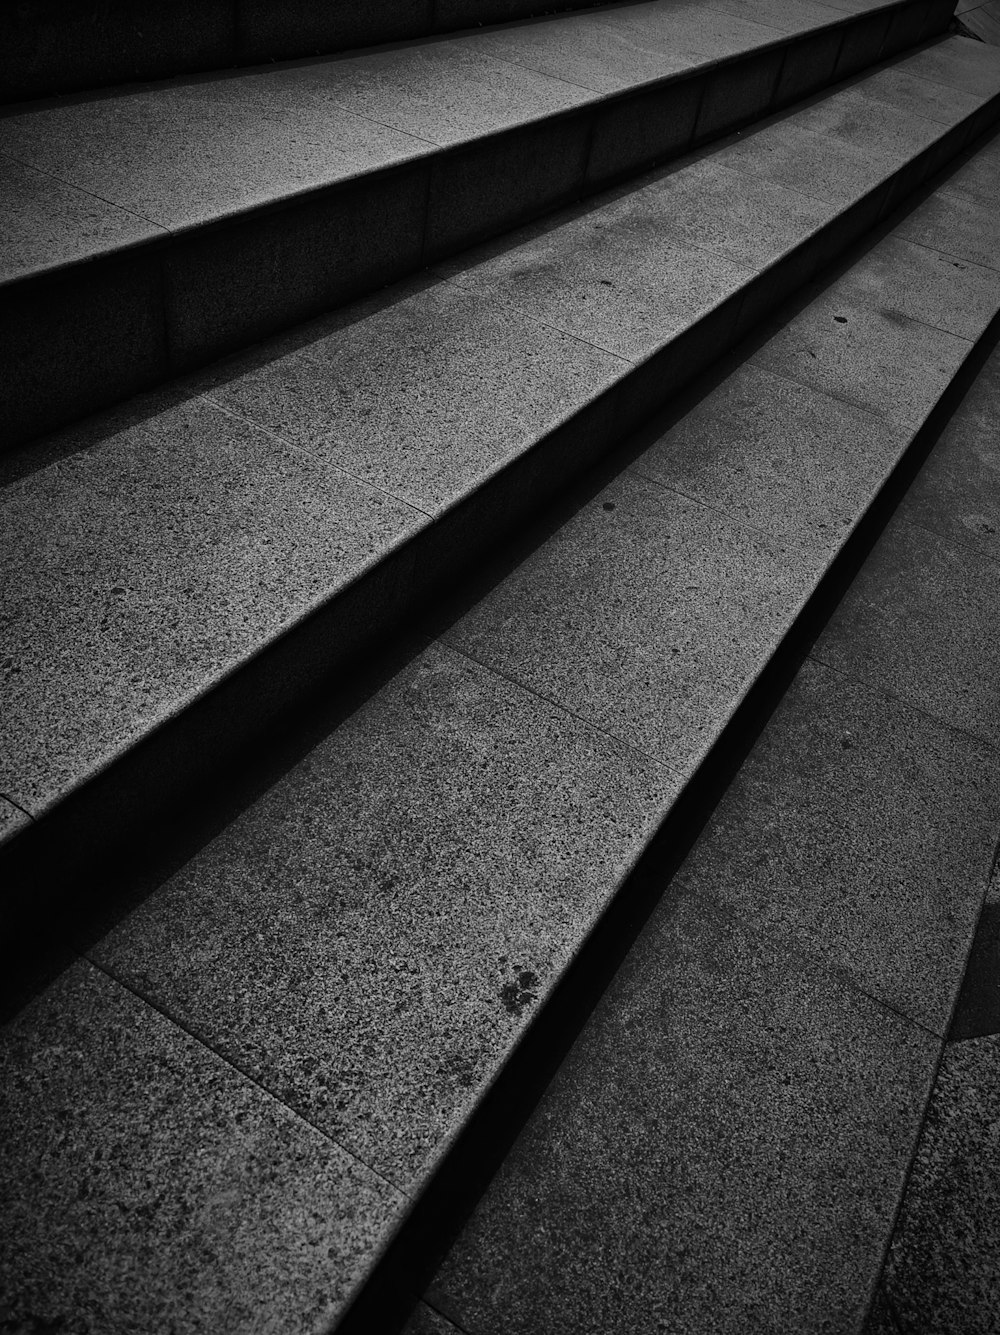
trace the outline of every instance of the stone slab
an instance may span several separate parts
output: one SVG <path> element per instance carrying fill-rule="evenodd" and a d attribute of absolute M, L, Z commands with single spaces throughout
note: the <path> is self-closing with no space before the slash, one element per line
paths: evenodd
<path fill-rule="evenodd" d="M 781 542 L 634 475 L 621 477 L 590 500 L 547 541 L 500 582 L 445 634 L 446 642 L 685 775 L 695 767 L 770 654 L 811 583 L 811 574 L 788 562 Z"/>
<path fill-rule="evenodd" d="M 1000 358 L 995 351 L 980 371 L 908 491 L 905 504 L 907 517 L 914 523 L 941 536 L 950 543 L 966 543 L 994 561 L 1000 561 L 1000 381 Z"/>
<path fill-rule="evenodd" d="M 429 1288 L 429 1300 L 462 1328 L 485 1335 L 630 1335 L 635 1331 L 682 1330 L 692 1335 L 854 1329 L 864 1314 L 926 1099 L 938 1046 L 931 1037 L 859 994 L 794 947 L 713 898 L 714 860 L 695 849 L 606 993 Z"/>
<path fill-rule="evenodd" d="M 663 768 L 454 652 L 432 646 L 298 763 L 95 948 L 93 957 L 406 1193 L 419 1186 L 487 1086 L 680 787 Z"/>
<path fill-rule="evenodd" d="M 1000 90 L 1000 52 L 982 43 L 963 37 L 943 37 L 907 58 L 906 65 L 908 71 L 918 77 L 988 97 L 995 96 Z"/>
<path fill-rule="evenodd" d="M 655 425 L 641 438 L 645 446 L 631 470 L 781 541 L 787 551 L 800 550 L 812 568 L 820 570 L 847 536 L 905 448 L 906 436 L 877 415 L 746 363 L 727 360 L 713 376 L 714 386 L 665 430 Z"/>
<path fill-rule="evenodd" d="M 273 1328 L 304 1335 L 329 1326 L 368 1267 L 372 1251 L 406 1204 L 397 1191 L 158 1012 L 86 962 L 74 965 L 0 1032 L 0 1120 L 6 1145 L 0 1161 L 0 1321 L 13 1330 L 57 1329 L 127 1332 L 170 1330 L 230 1334 Z"/>
<path fill-rule="evenodd" d="M 640 29 L 624 20 L 639 6 L 620 6 L 610 11 L 584 12 L 507 28 L 498 28 L 462 39 L 463 45 L 491 59 L 509 62 L 596 92 L 616 92 L 644 82 L 663 79 L 689 69 L 698 62 L 696 56 L 679 49 L 654 31 Z M 662 11 L 662 6 L 653 5 L 644 8 Z"/>
<path fill-rule="evenodd" d="M 923 422 L 972 350 L 968 340 L 919 322 L 890 309 L 884 310 L 877 294 L 866 290 L 859 276 L 810 293 L 809 303 L 789 319 L 769 325 L 761 336 L 764 341 L 752 358 L 755 365 L 879 413 L 895 424 L 917 429 Z M 875 264 L 872 251 L 866 259 Z"/>
<path fill-rule="evenodd" d="M 712 895 L 766 932 L 795 940 L 798 949 L 822 959 L 866 993 L 940 1036 L 946 1034 L 978 917 L 1000 820 L 1000 781 L 990 749 L 865 686 L 807 660 L 718 807 L 703 842 L 704 855 L 713 865 Z"/>
<path fill-rule="evenodd" d="M 262 354 L 218 367 L 201 380 L 215 402 L 350 473 L 432 515 L 443 511 L 617 381 L 625 363 L 504 306 L 446 282 L 419 280 L 342 314 L 333 315 L 265 349 Z"/>
<path fill-rule="evenodd" d="M 0 191 L 5 202 L 0 228 L 0 283 L 20 279 L 165 236 L 165 230 L 11 159 L 0 158 Z"/>
<path fill-rule="evenodd" d="M 912 1328 L 934 1335 L 944 1335 L 957 1330 L 988 1331 L 1000 1325 L 1000 1297 L 996 1282 L 1000 1237 L 1000 1157 L 995 1130 L 1000 1117 L 1000 1036 L 947 1044 L 884 1272 L 882 1287 L 883 1310 L 866 1326 L 866 1335 Z"/>
<path fill-rule="evenodd" d="M 8 575 L 3 584 L 6 674 L 0 789 L 35 816 L 206 689 L 427 522 L 418 512 L 196 398 L 166 391 L 90 422 L 4 463 L 2 504 Z"/>
<path fill-rule="evenodd" d="M 3 119 L 4 153 L 173 231 L 337 183 L 366 170 L 413 160 L 432 151 L 432 144 L 349 112 L 323 92 L 308 87 L 296 66 L 284 70 L 235 73 L 212 80 L 205 78 L 9 114 Z"/>
<path fill-rule="evenodd" d="M 1000 743 L 1000 654 L 993 628 L 1000 590 L 1000 565 L 967 546 L 907 523 L 903 507 L 888 527 L 818 640 L 814 652 L 821 661 L 893 693 L 948 724 L 994 745 Z"/>
<path fill-rule="evenodd" d="M 579 86 L 503 61 L 486 58 L 460 37 L 380 49 L 292 67 L 285 76 L 291 84 L 374 124 L 386 126 L 424 143 L 440 146 L 452 145 L 584 105 L 592 99 L 592 94 Z"/>
<path fill-rule="evenodd" d="M 955 335 L 972 343 L 981 337 L 1000 308 L 1000 274 L 997 269 L 975 264 L 891 233 L 854 264 L 836 284 L 836 291 L 861 299 L 871 310 L 877 310 L 889 319 L 902 317 Z"/>
<path fill-rule="evenodd" d="M 751 272 L 747 265 L 675 241 L 668 223 L 669 205 L 646 191 L 629 192 L 611 203 L 577 209 L 569 219 L 536 224 L 513 243 L 507 237 L 484 254 L 462 255 L 437 270 L 453 282 L 495 304 L 513 307 L 546 326 L 551 326 L 628 361 L 643 361 L 670 340 L 713 312 L 739 290 Z"/>
<path fill-rule="evenodd" d="M 685 245 L 716 252 L 746 269 L 761 271 L 804 242 L 833 219 L 837 211 L 830 201 L 813 199 L 752 174 L 732 170 L 710 155 L 665 174 L 644 190 L 660 211 L 664 232 Z"/>
<path fill-rule="evenodd" d="M 997 269 L 1000 250 L 1000 215 L 982 201 L 971 196 L 945 187 L 919 203 L 899 223 L 894 232 L 898 237 L 959 258 L 966 262 Z"/>

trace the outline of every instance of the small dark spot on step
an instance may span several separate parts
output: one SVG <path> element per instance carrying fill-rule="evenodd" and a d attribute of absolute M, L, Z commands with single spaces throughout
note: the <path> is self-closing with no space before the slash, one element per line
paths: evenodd
<path fill-rule="evenodd" d="M 616 508 L 614 503 L 610 502 L 604 502 L 602 508 L 606 511 L 612 511 Z"/>
<path fill-rule="evenodd" d="M 838 323 L 847 323 L 847 318 L 839 315 L 834 317 L 834 320 Z"/>
<path fill-rule="evenodd" d="M 613 282 L 610 280 L 599 280 L 600 284 L 608 286 L 613 286 Z"/>
<path fill-rule="evenodd" d="M 516 980 L 505 984 L 501 987 L 498 994 L 508 1013 L 514 1016 L 520 1016 L 526 1007 L 537 998 L 536 988 L 538 983 L 537 975 L 531 970 L 523 969 L 517 973 Z"/>
<path fill-rule="evenodd" d="M 840 744 L 843 750 L 853 749 L 854 745 L 853 741 L 848 737 L 842 737 Z"/>

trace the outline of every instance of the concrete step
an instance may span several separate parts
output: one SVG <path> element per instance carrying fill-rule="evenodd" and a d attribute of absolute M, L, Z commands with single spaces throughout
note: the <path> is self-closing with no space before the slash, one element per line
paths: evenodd
<path fill-rule="evenodd" d="M 169 6 L 138 0 L 123 4 L 54 0 L 44 6 L 15 4 L 0 19 L 0 102 L 10 102 L 133 81 L 165 78 L 187 73 L 322 55 L 353 48 L 414 39 L 537 16 L 596 7 L 595 0 L 383 0 L 376 5 L 350 0 L 325 5 L 321 0 L 301 0 L 275 5 L 262 0 L 211 0 L 201 4 L 177 0 Z M 715 0 L 710 8 L 725 13 L 770 19 L 777 28 L 796 26 L 795 10 L 877 14 L 893 7 L 884 0 L 805 0 L 799 6 L 752 0 Z M 691 7 L 690 2 L 673 6 L 678 10 Z"/>
<path fill-rule="evenodd" d="M 3 1125 L 21 1128 L 3 1162 L 3 1250 L 10 1320 L 84 1320 L 114 1330 L 388 1330 L 407 1292 L 400 1281 L 453 1215 L 488 1132 L 514 1124 L 526 1062 L 547 1048 L 554 1016 L 602 953 L 612 917 L 631 912 L 640 858 L 691 833 L 691 796 L 878 498 L 932 423 L 1000 308 L 1000 271 L 980 262 L 996 224 L 997 142 L 985 144 L 827 279 L 809 289 L 574 496 L 452 611 L 420 626 L 354 701 L 333 698 L 189 810 L 176 842 L 127 867 L 114 921 L 77 937 L 78 957 L 4 1031 Z M 41 646 L 28 670 L 8 662 L 8 685 L 34 692 L 39 751 L 37 802 L 71 779 L 74 747 L 99 755 L 101 728 L 131 718 L 130 699 L 162 712 L 157 673 L 166 661 L 172 681 L 197 679 L 207 654 L 238 653 L 264 611 L 312 597 L 345 540 L 326 523 L 339 473 L 248 421 L 247 374 L 211 377 L 205 399 L 165 409 L 114 435 L 50 447 L 17 511 L 37 537 Z M 611 354 L 589 345 L 588 364 L 556 327 L 557 358 L 543 365 L 519 347 L 515 370 L 472 362 L 465 395 L 432 400 L 426 373 L 413 378 L 405 432 L 393 437 L 368 400 L 350 458 L 369 461 L 382 440 L 418 485 L 450 478 L 460 442 L 488 439 L 469 411 L 538 382 L 566 397 L 578 364 L 592 378 Z M 282 422 L 314 424 L 321 362 L 312 352 L 274 371 L 255 404 L 282 403 Z M 887 1055 L 885 1042 L 866 1045 L 861 1066 L 896 1101 L 896 1122 L 906 1123 L 919 1092 L 906 1064 L 921 1045 L 911 1034 Z M 868 98 L 817 110 L 823 164 L 838 163 L 838 133 L 877 141 Z M 803 965 L 788 1012 L 793 1019 L 819 995 L 836 1021 L 838 1051 L 849 1051 L 865 1020 Z M 549 249 L 529 290 L 551 318 L 580 315 L 569 268 Z M 102 513 L 114 513 L 114 546 L 59 498 L 93 467 L 102 470 Z M 720 152 L 778 167 L 777 141 L 746 135 Z M 442 347 L 428 302 L 407 317 L 413 346 Z M 963 752 L 947 776 L 990 784 L 995 768 Z M 424 410 L 437 435 L 455 429 L 442 456 L 413 434 Z M 371 484 L 368 503 L 390 517 L 403 502 Z M 507 276 L 490 255 L 468 270 L 485 284 Z M 637 279 L 609 326 L 624 340 Z M 405 386 L 407 340 L 392 335 L 393 362 Z M 632 261 L 646 292 L 657 282 L 657 264 Z M 941 72 L 952 46 L 914 57 Z M 196 416 L 223 412 L 227 420 L 202 437 Z M 447 327 L 463 368 L 471 365 L 452 319 Z M 616 399 L 616 430 L 631 421 L 625 395 Z M 41 711 L 59 700 L 62 732 Z M 879 986 L 906 990 L 905 968 Z M 65 899 L 85 893 L 71 868 Z M 301 441 L 335 438 L 323 422 Z M 549 482 L 526 472 L 517 493 Z M 861 701 L 855 731 L 875 726 Z M 176 420 L 169 452 L 156 439 Z M 891 740 L 892 710 L 875 720 Z M 474 294 L 471 278 L 447 308 Z M 928 802 L 912 808 L 911 837 Z M 449 560 L 468 561 L 456 538 Z"/>
<path fill-rule="evenodd" d="M 943 29 L 952 5 L 941 0 L 782 5 L 769 1 L 650 0 L 455 36 L 387 46 L 355 54 L 15 107 L 3 115 L 0 166 L 7 205 L 0 287 L 0 356 L 6 368 L 0 399 L 0 441 L 6 448 L 389 283 L 418 268 L 702 143 Z"/>
<path fill-rule="evenodd" d="M 736 1332 L 984 1331 L 995 1328 L 997 1042 L 996 832 L 1000 823 L 1000 662 L 994 626 L 1000 587 L 1000 348 L 991 354 L 809 652 L 689 854 L 660 891 L 658 903 L 436 1275 L 406 1335 L 631 1335 L 635 1331 Z M 881 1270 L 881 1289 L 870 1324 L 865 1322 Z"/>
<path fill-rule="evenodd" d="M 64 899 L 66 865 L 104 864 L 110 849 L 242 750 L 463 573 L 674 395 L 966 142 L 1000 108 L 1000 57 L 951 37 L 653 177 L 452 262 L 449 266 L 7 457 L 2 474 L 4 523 L 7 708 L 0 723 L 0 794 L 33 819 L 0 843 L 7 889 L 2 910 L 40 918 L 47 933 L 50 894 Z M 967 309 L 955 349 L 978 335 L 993 271 L 981 264 L 959 271 L 919 248 L 911 253 L 936 291 L 943 271 Z M 922 389 L 942 387 L 933 374 L 914 390 L 914 413 L 923 412 Z M 966 230 L 982 228 L 975 204 Z M 972 69 L 978 92 L 963 91 Z"/>
<path fill-rule="evenodd" d="M 10 102 L 135 81 L 328 54 L 354 48 L 432 36 L 461 29 L 594 6 L 596 0 L 383 0 L 376 5 L 350 0 L 328 5 L 321 0 L 294 0 L 277 5 L 260 0 L 212 0 L 165 5 L 139 0 L 120 5 L 81 4 L 78 0 L 60 0 L 43 6 L 15 5 L 0 20 L 0 102 Z"/>
<path fill-rule="evenodd" d="M 32 901 L 39 901 L 35 844 L 81 859 L 187 789 L 211 758 L 232 755 L 453 579 L 660 406 L 882 215 L 998 111 L 1000 59 L 980 47 L 953 37 L 661 174 L 454 262 L 441 270 L 9 457 L 3 471 L 9 629 L 7 671 L 12 706 L 4 714 L 0 793 L 37 823 L 0 846 L 25 872 Z M 954 278 L 964 292 L 990 272 L 979 267 Z M 972 68 L 980 82 L 976 94 L 961 89 Z"/>

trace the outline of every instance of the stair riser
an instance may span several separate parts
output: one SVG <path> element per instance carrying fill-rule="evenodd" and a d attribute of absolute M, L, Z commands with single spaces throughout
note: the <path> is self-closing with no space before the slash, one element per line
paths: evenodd
<path fill-rule="evenodd" d="M 76 896 L 88 873 L 99 875 L 112 849 L 190 799 L 192 792 L 260 744 L 261 735 L 291 709 L 328 694 L 350 663 L 387 637 L 603 457 L 718 358 L 784 298 L 840 254 L 922 182 L 946 150 L 955 154 L 969 141 L 967 122 L 872 191 L 845 214 L 787 254 L 771 269 L 721 303 L 687 331 L 539 440 L 536 446 L 482 485 L 472 496 L 431 523 L 355 583 L 90 782 L 0 849 L 0 878 L 7 888 L 3 908 L 8 917 L 0 936 L 13 943 L 46 931 L 69 885 Z M 994 124 L 1000 117 L 1000 96 L 987 108 Z"/>
<path fill-rule="evenodd" d="M 260 210 L 133 249 L 129 265 L 83 263 L 68 267 L 55 279 L 26 279 L 10 286 L 0 319 L 0 344 L 12 369 L 0 391 L 0 441 L 8 449 L 175 374 L 198 366 L 395 280 L 412 271 L 743 125 L 821 82 L 841 45 L 862 21 L 851 18 L 825 33 L 790 39 L 777 47 L 721 63 L 698 77 L 667 80 L 639 96 L 612 97 L 582 112 L 569 112 L 479 140 L 461 149 L 436 151 L 408 166 L 366 174 L 342 185 L 309 193 L 286 207 Z M 902 33 L 928 36 L 942 26 L 942 7 L 912 0 L 899 11 Z M 128 310 L 121 337 L 106 312 Z M 99 372 L 92 369 L 97 346 L 101 351 Z M 137 282 L 144 292 L 137 310 Z"/>

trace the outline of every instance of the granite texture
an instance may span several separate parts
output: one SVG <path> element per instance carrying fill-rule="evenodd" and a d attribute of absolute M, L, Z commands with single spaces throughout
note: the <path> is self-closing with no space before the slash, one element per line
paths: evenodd
<path fill-rule="evenodd" d="M 445 633 L 447 642 L 684 774 L 699 762 L 770 653 L 811 585 L 811 572 L 788 560 L 782 543 L 634 475 L 621 477 L 588 502 L 549 539 Z"/>
<path fill-rule="evenodd" d="M 9 114 L 3 120 L 4 153 L 174 231 L 342 181 L 363 171 L 409 161 L 434 150 L 423 139 L 349 113 L 322 89 L 323 65 L 243 72 L 148 88 Z M 303 70 L 313 70 L 312 85 L 305 80 Z"/>
<path fill-rule="evenodd" d="M 885 1330 L 919 1330 L 922 1335 L 952 1335 L 958 1331 L 984 1335 L 1000 1327 L 1000 1291 L 996 1284 L 1000 1258 L 1000 1146 L 997 1135 L 1000 1113 L 1000 1036 L 947 1045 L 883 1276 L 882 1289 L 894 1325 L 870 1323 L 866 1335 Z"/>
<path fill-rule="evenodd" d="M 821 569 L 856 523 L 907 444 L 907 436 L 873 413 L 747 364 L 724 363 L 713 377 L 714 387 L 666 429 L 650 427 L 650 441 L 632 466 L 633 471 L 780 540 L 788 550 L 801 550 L 815 570 Z"/>
<path fill-rule="evenodd" d="M 5 705 L 0 722 L 0 788 L 34 816 L 198 695 L 426 522 L 424 515 L 199 400 L 164 391 L 90 422 L 3 466 L 1 502 L 9 572 L 1 593 L 5 623 Z"/>
<path fill-rule="evenodd" d="M 654 194 L 637 190 L 606 203 L 577 209 L 567 218 L 539 223 L 515 239 L 506 238 L 484 254 L 463 255 L 441 267 L 438 271 L 491 304 L 513 307 L 543 325 L 551 326 L 628 361 L 643 360 L 737 294 L 750 272 L 745 265 L 675 241 L 663 218 L 668 209 Z"/>
<path fill-rule="evenodd" d="M 465 47 L 491 59 L 508 62 L 598 92 L 609 93 L 667 77 L 691 68 L 697 61 L 697 55 L 682 50 L 652 32 L 637 35 L 633 26 L 624 21 L 638 6 L 620 7 L 557 17 L 528 24 L 495 29 L 460 40 Z M 646 7 L 652 10 L 663 10 L 655 4 Z"/>
<path fill-rule="evenodd" d="M 678 791 L 678 783 L 659 766 L 446 648 L 431 647 L 307 755 L 96 947 L 95 958 L 403 1191 L 417 1187 L 471 1109 Z"/>
<path fill-rule="evenodd" d="M 4 797 L 0 796 L 0 845 L 30 824 L 30 819 L 26 814 Z M 5 660 L 0 660 L 0 673 L 5 670 Z"/>
<path fill-rule="evenodd" d="M 164 230 L 86 193 L 63 184 L 16 161 L 0 157 L 0 191 L 5 203 L 0 225 L 0 283 L 20 279 L 164 236 Z"/>
<path fill-rule="evenodd" d="M 933 450 L 910 488 L 906 500 L 906 514 L 910 521 L 952 543 L 969 544 L 991 560 L 1000 562 L 1000 376 L 1000 356 L 994 350 L 936 442 Z"/>
<path fill-rule="evenodd" d="M 808 131 L 799 126 L 794 115 L 750 129 L 717 149 L 712 156 L 720 166 L 758 177 L 811 198 L 823 200 L 842 206 L 845 201 L 855 201 L 885 182 L 889 170 L 882 157 L 874 157 L 854 143 Z"/>
<path fill-rule="evenodd" d="M 421 280 L 297 332 L 260 353 L 214 369 L 203 378 L 214 401 L 332 463 L 366 483 L 400 497 L 427 513 L 440 513 L 614 383 L 626 368 L 622 361 L 449 283 Z"/>
<path fill-rule="evenodd" d="M 219 1333 L 276 1330 L 312 1335 L 334 1319 L 405 1204 L 398 1192 L 172 1023 L 91 965 L 82 962 L 73 966 L 0 1033 L 0 1117 L 6 1150 L 0 1160 L 0 1324 L 15 1331 L 55 1330 L 92 1335 L 144 1335 L 152 1330 Z"/>
<path fill-rule="evenodd" d="M 965 262 L 997 269 L 1000 250 L 1000 216 L 995 209 L 981 200 L 945 186 L 918 204 L 898 224 L 895 230 L 897 236 L 923 246 L 950 254 Z"/>
<path fill-rule="evenodd" d="M 928 1035 L 852 990 L 784 938 L 762 930 L 713 899 L 713 856 L 695 850 L 631 952 L 430 1286 L 429 1301 L 475 1335 L 622 1335 L 659 1330 L 701 1334 L 851 1330 L 864 1314 L 923 1109 L 938 1045 Z"/>
<path fill-rule="evenodd" d="M 1000 92 L 1000 51 L 982 43 L 958 36 L 942 37 L 929 46 L 907 57 L 906 66 L 908 72 L 928 81 L 943 84 L 990 98 Z"/>
<path fill-rule="evenodd" d="M 991 751 L 918 712 L 815 663 L 806 662 L 717 809 L 703 844 L 715 870 L 711 893 L 769 933 L 794 939 L 799 949 L 819 957 L 862 990 L 942 1037 L 946 1032 L 978 916 L 1000 820 L 1000 783 Z"/>
<path fill-rule="evenodd" d="M 895 426 L 920 427 L 971 351 L 970 341 L 919 322 L 882 305 L 877 287 L 873 292 L 861 276 L 852 274 L 810 295 L 812 300 L 789 319 L 777 320 L 763 331 L 764 341 L 752 358 L 754 365 L 881 414 Z M 878 246 L 866 256 L 866 264 L 875 266 L 881 253 Z"/>
<path fill-rule="evenodd" d="M 1000 142 L 995 136 L 949 175 L 943 189 L 948 193 L 957 193 L 970 196 L 981 201 L 994 209 L 1000 200 L 1000 183 L 997 178 L 998 168 L 1000 164 Z"/>
<path fill-rule="evenodd" d="M 884 103 L 900 112 L 950 127 L 956 125 L 964 118 L 972 115 L 985 102 L 982 95 L 959 88 L 933 82 L 909 72 L 906 62 L 900 65 L 888 66 L 873 71 L 865 76 L 864 80 L 852 87 L 852 94 L 858 97 Z"/>
<path fill-rule="evenodd" d="M 389 47 L 295 67 L 287 72 L 289 83 L 372 123 L 389 127 L 427 144 L 452 145 L 591 102 L 592 92 L 568 82 L 481 55 L 463 38 L 415 43 L 404 47 Z"/>
<path fill-rule="evenodd" d="M 1000 309 L 1000 272 L 890 234 L 854 263 L 849 272 L 837 281 L 836 292 L 847 294 L 891 319 L 900 317 L 946 331 L 975 344 Z"/>
<path fill-rule="evenodd" d="M 1000 566 L 963 543 L 933 534 L 906 522 L 907 506 L 903 503 L 817 642 L 814 653 L 822 661 L 895 694 L 942 721 L 993 744 L 1000 744 L 1000 647 L 992 630 L 1000 592 Z"/>
<path fill-rule="evenodd" d="M 786 0 L 711 0 L 711 8 L 771 27 L 786 33 L 804 33 L 820 27 L 836 23 L 843 17 L 824 0 L 798 0 L 795 5 L 789 6 Z"/>
<path fill-rule="evenodd" d="M 827 140 L 832 139 L 849 144 L 873 158 L 909 158 L 932 146 L 941 134 L 940 122 L 915 113 L 912 108 L 902 109 L 883 100 L 866 96 L 863 83 L 822 98 L 795 112 L 796 125 Z"/>
<path fill-rule="evenodd" d="M 667 173 L 644 189 L 660 213 L 663 229 L 670 237 L 686 245 L 715 252 L 752 271 L 759 272 L 805 242 L 836 216 L 837 210 L 831 202 L 809 198 L 766 179 L 727 168 L 710 155 Z"/>

